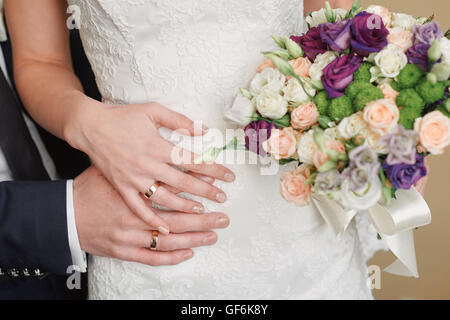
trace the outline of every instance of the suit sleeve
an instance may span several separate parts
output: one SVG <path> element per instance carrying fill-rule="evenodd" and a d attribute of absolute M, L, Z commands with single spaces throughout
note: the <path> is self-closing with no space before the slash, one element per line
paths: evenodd
<path fill-rule="evenodd" d="M 42 272 L 48 272 L 53 274 L 66 275 L 67 267 L 71 265 L 72 261 L 68 238 L 66 207 L 66 181 L 45 181 L 41 182 L 0 182 L 0 267 L 8 269 L 12 268 L 33 270 L 37 268 Z"/>

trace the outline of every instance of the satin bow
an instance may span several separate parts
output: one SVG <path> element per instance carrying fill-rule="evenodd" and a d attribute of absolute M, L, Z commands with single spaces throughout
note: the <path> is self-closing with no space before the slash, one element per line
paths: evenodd
<path fill-rule="evenodd" d="M 414 245 L 413 230 L 418 227 L 426 225 L 431 222 L 431 213 L 427 204 L 421 195 L 414 187 L 409 190 L 397 190 L 397 199 L 393 199 L 390 205 L 377 204 L 366 211 L 372 223 L 379 234 L 386 242 L 389 248 L 398 259 L 383 270 L 396 275 L 418 277 L 418 271 Z M 323 195 L 313 194 L 312 201 L 325 221 L 332 229 L 337 237 L 340 237 L 346 230 L 348 226 L 358 212 L 359 211 L 345 209 L 336 202 Z"/>

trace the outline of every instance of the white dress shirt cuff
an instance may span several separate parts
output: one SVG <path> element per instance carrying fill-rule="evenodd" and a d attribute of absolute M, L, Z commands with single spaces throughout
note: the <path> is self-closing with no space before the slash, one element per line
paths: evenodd
<path fill-rule="evenodd" d="M 68 233 L 69 245 L 71 253 L 73 265 L 75 266 L 77 271 L 83 272 L 87 272 L 87 264 L 86 253 L 82 250 L 80 246 L 76 224 L 75 218 L 75 214 L 73 198 L 73 180 L 68 180 L 67 183 L 66 201 L 67 221 Z"/>

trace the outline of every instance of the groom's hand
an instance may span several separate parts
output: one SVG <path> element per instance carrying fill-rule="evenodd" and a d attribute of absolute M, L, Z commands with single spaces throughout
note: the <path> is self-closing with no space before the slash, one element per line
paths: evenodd
<path fill-rule="evenodd" d="M 192 257 L 193 253 L 191 248 L 200 246 L 213 245 L 217 240 L 217 234 L 209 230 L 220 228 L 228 227 L 229 219 L 225 214 L 215 213 L 200 215 L 196 214 L 174 213 L 155 210 L 155 213 L 169 225 L 173 233 L 159 236 L 157 251 L 148 250 L 152 239 L 152 228 L 136 216 L 127 206 L 121 197 L 96 168 L 92 167 L 75 179 L 74 184 L 74 203 L 76 224 L 81 248 L 90 254 L 115 258 L 123 260 L 132 261 L 154 266 L 178 264 Z"/>

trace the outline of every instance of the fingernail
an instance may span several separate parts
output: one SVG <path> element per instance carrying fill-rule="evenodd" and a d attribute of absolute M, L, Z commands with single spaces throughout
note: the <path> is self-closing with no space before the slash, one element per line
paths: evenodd
<path fill-rule="evenodd" d="M 194 212 L 199 213 L 199 214 L 204 213 L 205 210 L 204 207 L 199 206 L 195 206 L 193 209 Z"/>
<path fill-rule="evenodd" d="M 193 252 L 191 251 L 184 253 L 183 256 L 184 259 L 188 259 L 192 258 L 193 254 Z"/>
<path fill-rule="evenodd" d="M 203 239 L 203 244 L 205 245 L 209 245 L 215 243 L 217 239 L 217 236 L 215 234 L 211 234 L 207 236 L 206 236 L 204 240 Z"/>
<path fill-rule="evenodd" d="M 170 232 L 169 231 L 167 228 L 160 226 L 158 229 L 158 231 L 164 235 L 169 235 Z"/>
<path fill-rule="evenodd" d="M 225 202 L 227 199 L 226 195 L 223 193 L 218 193 L 216 196 L 216 200 L 221 203 Z"/>
<path fill-rule="evenodd" d="M 228 226 L 229 224 L 229 219 L 227 218 L 218 218 L 216 221 L 216 227 L 219 228 L 224 228 Z"/>
<path fill-rule="evenodd" d="M 228 173 L 226 175 L 225 173 L 224 179 L 229 182 L 233 182 L 235 179 L 235 178 L 234 174 Z"/>

